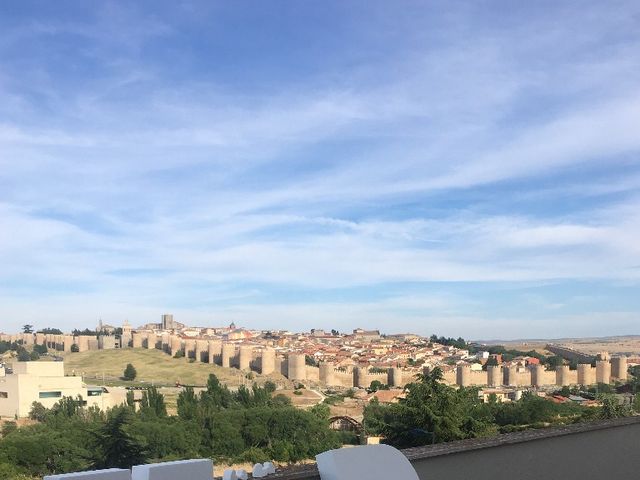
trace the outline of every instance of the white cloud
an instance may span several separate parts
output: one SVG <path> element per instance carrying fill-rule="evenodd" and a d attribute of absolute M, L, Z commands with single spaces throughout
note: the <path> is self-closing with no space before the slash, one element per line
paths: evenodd
<path fill-rule="evenodd" d="M 107 62 L 104 75 L 72 90 L 57 87 L 45 66 L 25 72 L 8 69 L 0 75 L 0 290 L 10 306 L 14 294 L 34 302 L 28 316 L 50 304 L 56 315 L 79 318 L 90 310 L 148 316 L 165 298 L 169 304 L 208 304 L 212 290 L 230 288 L 220 296 L 234 304 L 220 313 L 241 319 L 304 316 L 320 323 L 333 315 L 349 322 L 364 319 L 420 322 L 420 311 L 437 310 L 462 322 L 476 317 L 464 312 L 448 312 L 446 305 L 405 296 L 369 304 L 254 305 L 244 297 L 265 294 L 253 285 L 316 289 L 321 296 L 326 289 L 414 282 L 526 282 L 562 279 L 638 280 L 640 262 L 638 201 L 629 194 L 637 191 L 637 156 L 640 151 L 640 94 L 636 88 L 640 61 L 633 54 L 640 46 L 627 17 L 597 6 L 579 12 L 568 34 L 563 22 L 550 29 L 548 17 L 490 32 L 478 29 L 472 42 L 465 41 L 472 25 L 451 25 L 460 35 L 437 37 L 433 45 L 411 39 L 384 63 L 345 70 L 337 80 L 329 74 L 248 93 L 200 77 L 167 83 L 163 66 L 139 55 L 146 42 L 175 33 L 170 22 L 124 9 L 109 11 L 93 26 L 36 22 L 28 29 L 11 32 L 0 43 L 4 52 L 29 39 L 70 34 L 86 39 L 86 56 Z M 598 198 L 577 213 L 520 211 L 513 199 L 532 201 L 561 193 L 572 198 L 590 195 Z M 526 180 L 535 185 L 501 199 L 501 193 L 461 202 L 457 196 L 477 188 Z M 606 169 L 619 173 L 615 186 L 590 174 L 583 185 L 581 169 Z M 596 48 L 612 31 L 629 30 L 629 38 L 608 48 Z M 571 185 L 547 186 L 541 180 L 562 172 L 572 178 Z M 191 306 L 183 311 L 204 321 L 208 315 Z M 614 205 L 596 200 L 603 194 L 619 194 Z M 7 312 L 21 317 L 19 302 Z M 442 195 L 439 205 L 428 196 Z M 151 272 L 139 277 L 126 271 Z"/>

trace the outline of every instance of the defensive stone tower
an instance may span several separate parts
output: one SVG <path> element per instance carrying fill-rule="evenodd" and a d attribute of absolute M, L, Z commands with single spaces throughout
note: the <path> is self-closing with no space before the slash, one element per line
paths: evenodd
<path fill-rule="evenodd" d="M 132 347 L 135 348 L 142 348 L 142 337 L 141 333 L 137 332 L 133 332 L 132 335 Z"/>
<path fill-rule="evenodd" d="M 235 355 L 235 345 L 228 343 L 222 343 L 221 363 L 221 367 L 227 367 L 227 368 L 231 366 L 231 360 Z"/>
<path fill-rule="evenodd" d="M 545 369 L 543 365 L 536 364 L 532 366 L 531 371 L 531 380 L 532 386 L 539 387 L 544 385 L 544 375 Z"/>
<path fill-rule="evenodd" d="M 207 362 L 208 360 L 208 342 L 205 340 L 198 339 L 195 343 L 195 358 L 197 362 L 202 362 L 203 360 L 203 354 L 206 354 Z"/>
<path fill-rule="evenodd" d="M 215 340 L 208 340 L 208 363 L 214 364 L 220 357 L 222 350 L 222 342 Z"/>
<path fill-rule="evenodd" d="M 496 387 L 501 385 L 501 365 L 489 365 L 487 368 L 487 382 L 488 386 L 492 387 Z"/>
<path fill-rule="evenodd" d="M 579 385 L 587 386 L 594 384 L 592 372 L 592 368 L 590 364 L 577 364 L 577 381 Z"/>
<path fill-rule="evenodd" d="M 175 356 L 178 351 L 182 350 L 182 339 L 178 336 L 173 334 L 170 338 L 170 344 L 171 356 Z"/>
<path fill-rule="evenodd" d="M 250 370 L 251 363 L 253 352 L 253 347 L 249 346 L 241 346 L 239 350 L 238 359 L 238 365 L 240 370 Z"/>
<path fill-rule="evenodd" d="M 389 387 L 394 387 L 398 388 L 403 387 L 402 371 L 399 367 L 388 368 L 388 378 L 387 383 Z"/>
<path fill-rule="evenodd" d="M 334 376 L 335 368 L 332 363 L 325 362 L 321 362 L 319 366 L 319 380 L 321 384 L 327 385 L 332 385 L 335 383 Z"/>
<path fill-rule="evenodd" d="M 470 385 L 471 369 L 470 364 L 463 364 L 457 366 L 456 373 L 456 384 L 462 387 L 466 387 Z"/>
<path fill-rule="evenodd" d="M 169 333 L 162 333 L 161 338 L 161 347 L 162 351 L 166 353 L 170 352 L 171 345 L 170 342 L 171 342 L 170 337 L 171 337 Z"/>
<path fill-rule="evenodd" d="M 263 348 L 261 359 L 261 374 L 266 375 L 273 373 L 275 371 L 276 357 L 276 353 L 274 349 L 269 347 Z"/>
<path fill-rule="evenodd" d="M 92 337 L 85 335 L 82 335 L 75 337 L 75 341 L 79 352 L 84 352 L 89 350 L 89 340 L 94 337 Z"/>
<path fill-rule="evenodd" d="M 116 336 L 110 335 L 100 335 L 98 338 L 98 348 L 102 350 L 103 349 L 115 349 L 116 344 L 115 337 Z"/>
<path fill-rule="evenodd" d="M 294 354 L 292 353 L 288 355 L 288 372 L 287 377 L 291 380 L 299 380 L 301 381 L 306 380 L 306 369 L 305 354 Z"/>
<path fill-rule="evenodd" d="M 194 339 L 188 338 L 190 339 L 185 339 L 184 353 L 185 353 L 184 357 L 187 361 L 192 358 L 195 358 L 196 344 L 196 343 L 195 339 Z"/>
<path fill-rule="evenodd" d="M 622 381 L 626 381 L 628 376 L 627 357 L 625 356 L 616 356 L 611 359 L 611 376 L 617 379 Z"/>
<path fill-rule="evenodd" d="M 568 365 L 560 365 L 556 367 L 556 386 L 567 386 L 570 384 L 569 377 L 569 371 L 570 369 Z"/>
<path fill-rule="evenodd" d="M 597 383 L 602 383 L 609 384 L 611 379 L 611 365 L 609 361 L 605 360 L 597 360 L 596 363 L 596 379 Z"/>
<path fill-rule="evenodd" d="M 129 320 L 125 320 L 122 326 L 121 343 L 125 343 L 125 347 L 128 347 L 128 343 L 131 339 L 132 331 L 132 327 L 128 321 Z M 126 342 L 122 342 L 122 339 L 126 339 Z"/>
<path fill-rule="evenodd" d="M 517 384 L 517 367 L 512 365 L 513 366 L 505 367 L 504 370 L 504 385 L 509 386 L 516 386 Z"/>
<path fill-rule="evenodd" d="M 366 388 L 370 385 L 368 382 L 368 367 L 355 366 L 353 370 L 353 386 L 359 388 Z"/>
<path fill-rule="evenodd" d="M 74 337 L 71 335 L 64 335 L 64 342 L 63 340 L 64 347 L 63 345 L 64 352 L 69 352 L 71 351 L 71 347 L 74 342 Z"/>
<path fill-rule="evenodd" d="M 149 333 L 147 337 L 146 349 L 154 349 L 156 348 L 157 336 L 155 333 Z"/>

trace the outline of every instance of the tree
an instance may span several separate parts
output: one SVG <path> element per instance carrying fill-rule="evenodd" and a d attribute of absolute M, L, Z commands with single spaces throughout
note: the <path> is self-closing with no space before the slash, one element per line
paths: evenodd
<path fill-rule="evenodd" d="M 221 384 L 216 375 L 210 373 L 207 383 L 207 389 L 201 393 L 200 400 L 202 407 L 209 411 L 216 411 L 230 406 L 233 400 L 232 395 L 226 386 Z"/>
<path fill-rule="evenodd" d="M 467 349 L 468 347 L 466 340 L 461 337 L 457 339 L 449 337 L 449 338 L 442 336 L 438 337 L 437 335 L 433 334 L 430 338 L 431 342 L 446 346 L 453 346 L 460 349 Z"/>
<path fill-rule="evenodd" d="M 4 437 L 17 430 L 17 423 L 14 421 L 5 421 L 2 425 L 2 427 L 0 431 L 1 436 Z"/>
<path fill-rule="evenodd" d="M 116 407 L 110 411 L 106 423 L 95 433 L 96 447 L 100 453 L 95 463 L 95 468 L 120 468 L 129 469 L 135 465 L 146 463 L 148 459 L 148 455 L 144 441 L 132 433 L 133 414 L 128 407 Z"/>
<path fill-rule="evenodd" d="M 31 355 L 23 348 L 21 348 L 18 353 L 18 361 L 22 362 L 26 362 L 31 360 Z"/>
<path fill-rule="evenodd" d="M 498 366 L 499 364 L 496 357 L 494 356 L 490 356 L 485 363 L 482 368 L 482 370 L 486 371 L 487 370 L 489 366 Z"/>
<path fill-rule="evenodd" d="M 71 352 L 76 353 L 80 352 L 79 351 L 79 346 L 75 343 L 74 342 L 71 346 Z"/>
<path fill-rule="evenodd" d="M 128 363 L 124 371 L 123 375 L 123 379 L 129 381 L 134 381 L 137 375 L 137 372 L 134 366 L 130 363 Z"/>
<path fill-rule="evenodd" d="M 140 404 L 141 414 L 146 415 L 150 414 L 156 417 L 167 417 L 167 412 L 164 400 L 164 395 L 160 394 L 156 386 L 150 386 L 143 394 Z"/>
<path fill-rule="evenodd" d="M 12 465 L 28 474 L 39 478 L 45 475 L 85 470 L 89 467 L 89 452 L 83 447 L 74 442 L 74 438 L 67 433 L 57 429 L 53 429 L 42 424 L 38 424 L 31 427 L 19 428 L 0 442 L 0 459 L 10 459 Z"/>
<path fill-rule="evenodd" d="M 42 329 L 37 331 L 37 333 L 47 334 L 58 335 L 62 335 L 63 333 L 62 331 L 56 328 L 44 328 Z"/>
<path fill-rule="evenodd" d="M 135 409 L 135 396 L 133 390 L 127 390 L 126 395 L 126 405 L 132 408 Z"/>
<path fill-rule="evenodd" d="M 0 461 L 0 478 L 4 479 L 17 480 L 32 480 L 32 477 L 25 475 L 17 468 L 7 463 Z"/>
<path fill-rule="evenodd" d="M 476 388 L 453 388 L 442 383 L 442 371 L 436 367 L 431 373 L 419 375 L 417 381 L 406 386 L 406 398 L 396 404 L 384 405 L 375 404 L 375 408 L 365 407 L 365 424 L 377 426 L 378 432 L 386 436 L 389 443 L 398 447 L 406 447 L 423 445 L 431 443 L 486 436 L 497 431 L 488 407 L 479 402 Z"/>
<path fill-rule="evenodd" d="M 33 332 L 33 325 L 28 324 L 24 324 L 22 328 L 23 333 L 28 334 L 32 334 Z"/>
<path fill-rule="evenodd" d="M 379 390 L 389 390 L 388 386 L 384 384 L 378 380 L 373 380 L 370 385 L 369 389 L 368 389 L 371 393 L 375 392 Z"/>
<path fill-rule="evenodd" d="M 554 370 L 559 366 L 563 365 L 564 362 L 562 357 L 558 356 L 551 356 L 546 359 L 547 370 Z"/>
<path fill-rule="evenodd" d="M 10 342 L 4 341 L 0 341 L 0 354 L 2 354 L 13 349 L 12 345 Z"/>
<path fill-rule="evenodd" d="M 82 336 L 80 335 L 87 336 L 99 336 L 101 332 L 96 331 L 85 328 L 84 330 L 74 329 L 71 333 L 75 336 Z"/>
<path fill-rule="evenodd" d="M 156 459 L 196 458 L 202 456 L 200 444 L 202 436 L 198 434 L 197 426 L 190 422 L 174 421 L 170 419 L 163 419 L 153 418 L 146 421 L 135 421 L 135 427 L 136 433 L 145 440 L 149 458 Z"/>
<path fill-rule="evenodd" d="M 44 406 L 42 403 L 34 401 L 32 405 L 31 409 L 29 413 L 29 418 L 36 421 L 43 422 L 46 418 L 48 410 Z"/>
<path fill-rule="evenodd" d="M 340 437 L 328 427 L 329 409 L 327 405 L 320 405 L 305 411 L 294 408 L 288 398 L 280 395 L 272 396 L 276 385 L 267 383 L 263 387 L 256 384 L 231 393 L 213 374 L 209 379 L 206 390 L 196 395 L 192 388 L 184 388 L 178 399 L 179 418 L 167 416 L 163 396 L 153 387 L 144 392 L 138 413 L 131 407 L 134 403 L 132 390 L 127 393 L 128 405 L 116 407 L 104 414 L 95 407 L 83 407 L 82 398 L 64 398 L 49 410 L 37 402 L 31 406 L 31 417 L 41 422 L 12 431 L 0 441 L 0 479 L 13 479 L 14 470 L 38 477 L 45 475 L 96 468 L 127 467 L 149 460 L 170 460 L 203 456 L 221 458 L 230 461 L 242 460 L 254 462 L 272 459 L 285 462 L 311 458 L 322 451 L 339 447 Z"/>
<path fill-rule="evenodd" d="M 185 387 L 185 389 L 180 392 L 177 399 L 177 407 L 178 415 L 181 419 L 186 420 L 192 420 L 197 417 L 198 407 L 198 401 L 195 395 L 194 391 L 192 387 Z"/>
<path fill-rule="evenodd" d="M 502 427 L 517 425 L 530 425 L 540 423 L 549 423 L 560 413 L 559 409 L 563 408 L 574 409 L 579 409 L 580 407 L 573 404 L 569 404 L 565 407 L 554 404 L 548 400 L 531 393 L 526 392 L 519 401 L 501 404 L 492 404 L 490 408 L 493 412 L 496 423 Z"/>
<path fill-rule="evenodd" d="M 601 418 L 608 419 L 617 418 L 627 416 L 630 414 L 629 409 L 623 405 L 621 405 L 617 398 L 611 394 L 598 394 L 597 399 L 602 403 L 601 412 Z"/>

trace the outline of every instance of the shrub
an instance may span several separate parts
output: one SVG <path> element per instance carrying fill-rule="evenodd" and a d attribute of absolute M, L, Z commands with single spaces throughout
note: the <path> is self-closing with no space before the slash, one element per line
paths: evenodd
<path fill-rule="evenodd" d="M 18 356 L 18 361 L 23 362 L 30 361 L 31 359 L 31 355 L 23 348 L 19 351 Z"/>
<path fill-rule="evenodd" d="M 137 371 L 131 363 L 128 363 L 124 371 L 123 378 L 125 380 L 131 381 L 135 379 L 137 375 Z"/>
<path fill-rule="evenodd" d="M 272 460 L 269 456 L 265 451 L 259 448 L 254 447 L 250 447 L 242 452 L 241 454 L 233 458 L 234 463 L 263 463 Z"/>

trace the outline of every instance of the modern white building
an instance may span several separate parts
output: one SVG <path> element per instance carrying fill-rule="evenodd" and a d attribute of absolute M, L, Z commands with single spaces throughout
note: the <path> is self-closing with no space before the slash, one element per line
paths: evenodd
<path fill-rule="evenodd" d="M 28 417 L 33 402 L 39 402 L 47 408 L 51 408 L 64 397 L 76 398 L 80 395 L 87 406 L 96 406 L 102 409 L 109 408 L 123 401 L 122 395 L 112 395 L 105 387 L 91 387 L 84 384 L 81 377 L 64 375 L 64 367 L 63 362 L 55 362 L 39 361 L 37 362 L 15 362 L 12 366 L 12 373 L 6 373 L 5 369 L 0 369 L 0 417 Z"/>

